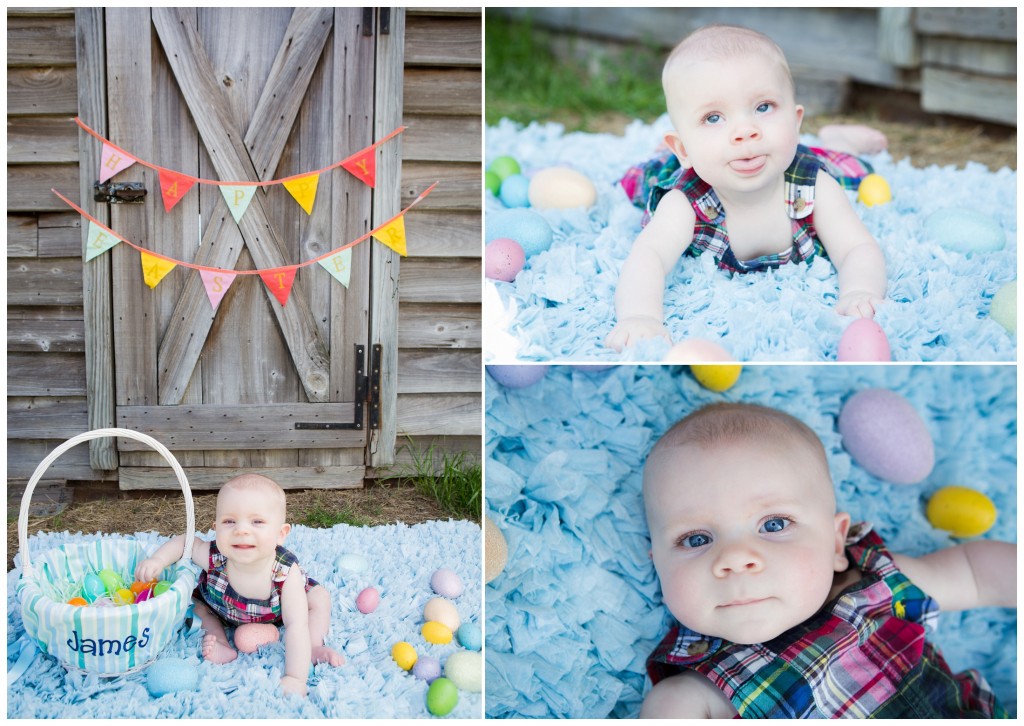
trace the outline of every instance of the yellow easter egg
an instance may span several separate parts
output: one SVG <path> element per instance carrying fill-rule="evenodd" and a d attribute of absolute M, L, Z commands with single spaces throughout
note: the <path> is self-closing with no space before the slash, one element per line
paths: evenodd
<path fill-rule="evenodd" d="M 970 488 L 959 486 L 947 486 L 937 491 L 928 502 L 926 509 L 926 517 L 935 528 L 950 532 L 954 537 L 966 538 L 978 536 L 988 531 L 996 523 L 997 511 L 993 502 L 982 493 Z"/>
<path fill-rule="evenodd" d="M 112 598 L 115 605 L 120 605 L 133 604 L 135 601 L 135 594 L 130 589 L 124 588 L 120 588 Z"/>
<path fill-rule="evenodd" d="M 416 662 L 418 657 L 414 648 L 407 642 L 397 642 L 392 648 L 391 656 L 399 666 L 404 670 L 409 671 Z"/>
<path fill-rule="evenodd" d="M 858 200 L 866 206 L 870 207 L 887 203 L 892 200 L 892 194 L 889 186 L 887 182 L 882 176 L 872 173 L 865 177 L 860 183 L 858 190 Z"/>
<path fill-rule="evenodd" d="M 434 644 L 446 644 L 452 641 L 452 631 L 441 623 L 433 621 L 427 621 L 422 628 L 422 634 L 425 640 Z"/>
<path fill-rule="evenodd" d="M 722 392 L 730 388 L 737 382 L 742 369 L 742 365 L 719 365 L 691 364 L 690 369 L 696 380 L 706 388 L 713 391 Z"/>

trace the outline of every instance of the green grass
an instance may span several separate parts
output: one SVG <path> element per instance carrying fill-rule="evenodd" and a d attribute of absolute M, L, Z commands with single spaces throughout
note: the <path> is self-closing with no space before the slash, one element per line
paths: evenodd
<path fill-rule="evenodd" d="M 519 122 L 556 120 L 566 123 L 570 130 L 588 130 L 598 116 L 612 112 L 650 121 L 664 113 L 664 99 L 660 81 L 660 69 L 664 51 L 646 46 L 624 46 L 620 52 L 598 53 L 591 50 L 584 51 L 577 41 L 569 37 L 569 60 L 559 58 L 551 51 L 553 34 L 534 25 L 528 20 L 513 20 L 488 10 L 485 25 L 485 80 L 486 122 L 492 125 L 505 116 Z"/>
<path fill-rule="evenodd" d="M 437 500 L 444 510 L 457 518 L 481 522 L 482 465 L 473 457 L 465 452 L 448 452 L 437 449 L 433 445 L 425 450 L 420 449 L 411 438 L 406 448 L 412 460 L 411 466 L 406 466 L 401 476 L 414 484 L 417 490 Z"/>
<path fill-rule="evenodd" d="M 328 509 L 317 502 L 313 508 L 305 514 L 298 523 L 313 528 L 330 528 L 338 524 L 343 524 L 360 527 L 373 525 L 371 520 L 344 506 L 339 509 Z"/>

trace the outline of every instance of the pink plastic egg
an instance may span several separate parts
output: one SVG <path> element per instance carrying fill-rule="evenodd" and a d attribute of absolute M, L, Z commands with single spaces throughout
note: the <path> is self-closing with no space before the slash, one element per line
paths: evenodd
<path fill-rule="evenodd" d="M 484 270 L 486 278 L 508 282 L 512 282 L 525 265 L 526 256 L 522 246 L 514 240 L 509 238 L 496 238 L 485 246 Z"/>
<path fill-rule="evenodd" d="M 380 598 L 378 591 L 372 587 L 367 587 L 359 593 L 356 599 L 356 606 L 360 613 L 367 614 L 371 613 L 379 606 Z"/>
<path fill-rule="evenodd" d="M 136 595 L 135 602 L 138 603 L 144 602 L 150 598 L 153 589 L 148 589 L 140 592 Z"/>
<path fill-rule="evenodd" d="M 246 623 L 235 630 L 234 639 L 235 645 L 241 653 L 255 653 L 259 647 L 276 642 L 280 637 L 280 632 L 275 625 L 267 623 Z"/>
<path fill-rule="evenodd" d="M 935 463 L 934 443 L 923 420 L 910 402 L 894 391 L 876 388 L 858 391 L 844 404 L 838 419 L 838 428 L 844 447 L 857 464 L 876 477 L 897 484 L 917 484 L 931 473 Z"/>
<path fill-rule="evenodd" d="M 843 333 L 839 342 L 837 360 L 843 362 L 887 362 L 892 360 L 890 346 L 884 331 L 874 320 L 867 318 L 858 318 L 848 325 Z"/>
<path fill-rule="evenodd" d="M 721 346 L 711 341 L 697 338 L 693 338 L 681 342 L 672 347 L 663 358 L 663 362 L 680 363 L 725 362 L 735 362 L 734 358 Z"/>

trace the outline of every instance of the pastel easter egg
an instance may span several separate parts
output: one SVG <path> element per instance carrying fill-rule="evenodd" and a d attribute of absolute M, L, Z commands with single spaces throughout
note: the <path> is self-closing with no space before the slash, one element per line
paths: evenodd
<path fill-rule="evenodd" d="M 511 208 L 519 208 L 526 207 L 530 205 L 528 194 L 530 183 L 529 179 L 520 174 L 515 174 L 503 179 L 499 193 L 499 197 L 505 206 Z"/>
<path fill-rule="evenodd" d="M 508 562 L 508 545 L 502 532 L 489 516 L 485 516 L 484 529 L 484 543 L 485 547 L 484 562 L 484 581 L 487 585 L 500 575 Z"/>
<path fill-rule="evenodd" d="M 146 688 L 152 697 L 156 698 L 173 693 L 197 690 L 199 681 L 199 669 L 194 665 L 184 660 L 173 658 L 162 658 L 154 662 L 146 668 Z"/>
<path fill-rule="evenodd" d="M 482 646 L 482 640 L 480 628 L 478 624 L 466 622 L 462 624 L 458 629 L 457 634 L 457 638 L 460 645 L 468 650 L 475 651 L 479 651 Z"/>
<path fill-rule="evenodd" d="M 441 623 L 430 621 L 423 624 L 421 629 L 421 633 L 424 639 L 430 643 L 443 645 L 451 642 L 453 636 L 451 630 Z"/>
<path fill-rule="evenodd" d="M 449 678 L 439 677 L 430 684 L 426 698 L 428 711 L 435 716 L 444 716 L 451 712 L 457 704 L 458 698 L 458 690 L 456 686 Z"/>
<path fill-rule="evenodd" d="M 369 566 L 368 560 L 363 555 L 352 553 L 343 553 L 335 559 L 335 563 L 336 567 L 339 571 L 353 573 L 361 573 L 366 571 Z"/>
<path fill-rule="evenodd" d="M 739 379 L 742 369 L 742 365 L 718 365 L 694 364 L 689 367 L 696 380 L 708 389 L 717 392 L 723 392 L 733 386 Z"/>
<path fill-rule="evenodd" d="M 888 182 L 880 175 L 872 173 L 866 176 L 859 184 L 857 197 L 860 202 L 866 206 L 870 207 L 887 203 L 892 200 L 892 194 Z"/>
<path fill-rule="evenodd" d="M 412 669 L 412 674 L 417 678 L 425 681 L 429 684 L 441 676 L 441 665 L 439 659 L 429 656 L 423 656 L 417 660 Z"/>
<path fill-rule="evenodd" d="M 459 627 L 461 620 L 457 610 L 453 603 L 448 599 L 441 597 L 437 597 L 429 600 L 424 607 L 423 615 L 424 621 L 432 621 L 440 623 L 447 627 L 450 631 L 455 632 Z"/>
<path fill-rule="evenodd" d="M 107 592 L 107 588 L 104 582 L 95 573 L 88 573 L 84 579 L 82 590 L 82 594 L 83 598 L 90 602 L 94 602 L 97 598 L 105 596 Z"/>
<path fill-rule="evenodd" d="M 550 366 L 545 364 L 538 364 L 534 365 L 487 365 L 486 368 L 489 375 L 504 387 L 516 389 L 532 386 L 544 378 Z"/>
<path fill-rule="evenodd" d="M 497 238 L 486 245 L 484 257 L 484 273 L 487 278 L 507 282 L 513 282 L 526 263 L 526 255 L 521 245 L 513 239 L 507 238 Z"/>
<path fill-rule="evenodd" d="M 937 491 L 929 500 L 926 507 L 926 517 L 934 528 L 950 532 L 954 537 L 963 538 L 975 537 L 985 533 L 994 525 L 997 517 L 997 510 L 992 500 L 977 490 L 960 486 L 947 486 Z"/>
<path fill-rule="evenodd" d="M 135 594 L 130 589 L 122 588 L 117 591 L 112 597 L 112 599 L 115 605 L 122 605 L 133 604 L 136 599 Z"/>
<path fill-rule="evenodd" d="M 844 447 L 858 465 L 878 478 L 897 484 L 915 484 L 925 479 L 933 469 L 935 462 L 934 443 L 923 420 L 911 404 L 899 394 L 887 389 L 874 388 L 856 392 L 843 406 L 838 419 L 838 428 Z"/>
<path fill-rule="evenodd" d="M 398 666 L 404 670 L 408 671 L 413 667 L 416 662 L 418 657 L 416 652 L 412 645 L 405 641 L 396 643 L 392 648 L 391 656 Z"/>
<path fill-rule="evenodd" d="M 371 613 L 378 607 L 380 600 L 380 596 L 377 590 L 372 587 L 367 587 L 358 594 L 355 602 L 360 613 L 367 614 Z"/>
<path fill-rule="evenodd" d="M 576 170 L 565 167 L 553 167 L 536 172 L 530 180 L 528 194 L 530 205 L 534 207 L 563 209 L 593 206 L 598 195 L 595 186 L 586 176 Z"/>
<path fill-rule="evenodd" d="M 456 572 L 449 568 L 440 568 L 433 573 L 430 580 L 430 584 L 435 593 L 441 596 L 454 599 L 463 593 L 464 586 L 462 581 Z"/>
<path fill-rule="evenodd" d="M 247 623 L 235 629 L 234 642 L 240 653 L 255 653 L 260 647 L 277 642 L 280 638 L 280 632 L 276 625 L 269 623 Z"/>
<path fill-rule="evenodd" d="M 484 177 L 484 182 L 485 188 L 491 192 L 496 197 L 498 196 L 501 185 L 501 178 L 494 172 L 490 170 L 486 170 Z"/>
<path fill-rule="evenodd" d="M 891 361 L 891 352 L 889 343 L 883 329 L 874 320 L 867 318 L 858 318 L 848 325 L 841 336 L 838 347 L 837 360 L 843 362 L 872 362 L 879 361 L 886 362 Z"/>
<path fill-rule="evenodd" d="M 450 655 L 445 662 L 444 676 L 452 681 L 459 690 L 470 692 L 481 692 L 483 683 L 483 661 L 481 652 L 467 651 L 458 651 Z"/>
<path fill-rule="evenodd" d="M 120 575 L 110 569 L 105 569 L 98 572 L 98 577 L 103 582 L 108 594 L 114 596 L 118 590 L 124 588 L 123 580 Z"/>
<path fill-rule="evenodd" d="M 172 587 L 172 583 L 166 580 L 162 580 L 157 583 L 153 588 L 151 597 L 155 597 L 160 595 L 166 592 Z"/>
<path fill-rule="evenodd" d="M 499 238 L 509 238 L 518 242 L 523 249 L 527 258 L 549 249 L 553 241 L 553 231 L 549 223 L 540 215 L 529 209 L 520 208 L 500 210 L 486 215 L 485 244 Z"/>
<path fill-rule="evenodd" d="M 945 249 L 967 253 L 974 252 L 994 252 L 1004 248 L 1006 241 L 1006 236 L 1000 224 L 995 220 L 971 209 L 955 207 L 948 207 L 937 210 L 926 217 L 923 226 L 925 240 L 938 244 Z"/>
<path fill-rule="evenodd" d="M 665 355 L 662 360 L 666 362 L 677 363 L 702 363 L 707 362 L 734 363 L 735 359 L 721 346 L 711 341 L 697 338 L 693 338 L 681 342 L 673 346 Z"/>
<path fill-rule="evenodd" d="M 507 154 L 494 159 L 486 169 L 494 174 L 502 181 L 513 175 L 521 173 L 521 167 L 517 160 Z"/>
<path fill-rule="evenodd" d="M 990 317 L 1011 333 L 1016 333 L 1017 305 L 1017 281 L 1013 280 L 1000 288 L 993 297 L 990 308 Z"/>

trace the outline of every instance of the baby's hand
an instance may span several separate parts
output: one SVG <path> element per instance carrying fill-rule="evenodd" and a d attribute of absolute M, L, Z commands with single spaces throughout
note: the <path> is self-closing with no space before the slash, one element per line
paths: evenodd
<path fill-rule="evenodd" d="M 307 686 L 306 681 L 300 679 L 292 676 L 285 675 L 281 680 L 281 688 L 286 693 L 302 697 L 306 697 L 307 693 Z"/>
<path fill-rule="evenodd" d="M 138 564 L 135 573 L 135 580 L 138 582 L 152 582 L 160 579 L 160 577 L 165 567 L 157 560 L 153 558 L 147 558 Z"/>
<path fill-rule="evenodd" d="M 652 317 L 644 316 L 634 316 L 620 320 L 606 338 L 605 346 L 621 352 L 625 348 L 634 345 L 641 340 L 649 338 L 662 337 L 671 342 L 670 334 L 660 320 Z"/>
<path fill-rule="evenodd" d="M 840 296 L 835 308 L 837 313 L 845 316 L 865 318 L 871 319 L 884 300 L 868 292 L 855 292 Z"/>

